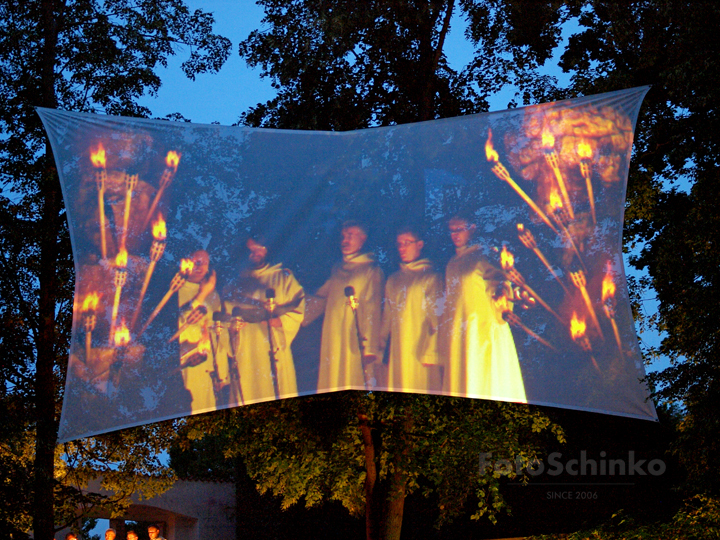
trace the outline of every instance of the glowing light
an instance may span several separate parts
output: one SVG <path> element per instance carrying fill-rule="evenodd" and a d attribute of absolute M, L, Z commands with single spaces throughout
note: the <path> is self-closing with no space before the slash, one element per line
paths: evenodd
<path fill-rule="evenodd" d="M 556 189 L 552 189 L 549 196 L 549 204 L 551 211 L 555 211 L 560 209 L 563 207 L 563 203 L 562 199 Z"/>
<path fill-rule="evenodd" d="M 585 142 L 580 142 L 577 146 L 577 152 L 578 156 L 582 159 L 592 159 L 592 149 L 589 143 Z"/>
<path fill-rule="evenodd" d="M 193 270 L 194 266 L 194 262 L 190 259 L 182 259 L 181 262 L 180 269 L 180 273 L 185 276 L 189 275 Z"/>
<path fill-rule="evenodd" d="M 501 266 L 504 270 L 508 270 L 514 266 L 514 255 L 509 251 L 505 245 L 504 245 L 500 254 L 500 258 Z"/>
<path fill-rule="evenodd" d="M 543 148 L 547 149 L 551 149 L 553 148 L 555 143 L 555 139 L 553 135 L 549 132 L 545 130 L 542 134 L 542 144 Z"/>
<path fill-rule="evenodd" d="M 152 234 L 155 240 L 160 241 L 165 241 L 167 234 L 166 223 L 163 218 L 162 214 L 159 213 L 158 220 L 152 223 Z"/>
<path fill-rule="evenodd" d="M 106 167 L 106 163 L 105 150 L 101 143 L 99 144 L 97 152 L 91 152 L 90 158 L 92 163 L 95 167 L 103 168 Z"/>
<path fill-rule="evenodd" d="M 100 297 L 97 293 L 93 292 L 86 295 L 81 308 L 83 312 L 92 311 L 96 310 L 99 302 Z"/>
<path fill-rule="evenodd" d="M 586 330 L 586 324 L 584 319 L 579 318 L 576 312 L 573 312 L 572 318 L 570 322 L 570 328 L 571 336 L 573 340 L 579 339 L 585 336 Z"/>
<path fill-rule="evenodd" d="M 120 249 L 115 259 L 116 267 L 120 268 L 124 268 L 127 266 L 128 258 L 128 252 L 124 249 Z"/>
<path fill-rule="evenodd" d="M 492 134 L 491 130 L 488 130 L 488 138 L 485 145 L 485 149 L 487 161 L 497 163 L 499 160 L 499 155 L 497 151 L 495 151 L 492 142 Z"/>
<path fill-rule="evenodd" d="M 181 154 L 174 151 L 168 151 L 166 158 L 166 165 L 176 170 L 179 164 Z"/>
<path fill-rule="evenodd" d="M 602 285 L 602 302 L 604 302 L 611 298 L 615 297 L 616 287 L 612 275 L 610 262 L 608 262 L 606 268 L 606 273 L 603 280 Z"/>
<path fill-rule="evenodd" d="M 520 223 L 517 224 L 517 229 L 520 234 L 524 233 L 525 229 L 524 224 Z"/>
<path fill-rule="evenodd" d="M 114 343 L 116 347 L 120 347 L 124 346 L 128 344 L 130 340 L 130 334 L 129 329 L 126 324 L 123 318 L 120 325 L 116 330 L 114 336 Z"/>

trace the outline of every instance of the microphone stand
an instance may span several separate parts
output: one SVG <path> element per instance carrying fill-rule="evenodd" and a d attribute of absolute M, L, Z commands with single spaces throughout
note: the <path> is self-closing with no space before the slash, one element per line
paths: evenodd
<path fill-rule="evenodd" d="M 280 399 L 279 385 L 275 352 L 275 348 L 273 343 L 271 322 L 272 314 L 275 309 L 276 304 L 275 299 L 275 290 L 269 287 L 266 291 L 266 298 L 267 300 L 265 306 L 268 313 L 266 320 L 268 336 L 269 350 L 269 356 L 271 375 L 275 397 L 276 400 Z"/>
<path fill-rule="evenodd" d="M 363 359 L 365 355 L 365 347 L 364 342 L 367 340 L 363 336 L 360 329 L 359 320 L 357 309 L 359 307 L 359 303 L 355 295 L 354 287 L 348 286 L 344 288 L 344 293 L 348 300 L 348 304 L 353 311 L 357 338 L 360 355 L 361 370 L 363 375 L 365 390 L 369 390 L 369 386 L 368 379 Z"/>
<path fill-rule="evenodd" d="M 230 392 L 231 400 L 237 396 L 241 405 L 245 405 L 244 400 L 241 383 L 241 378 L 239 373 L 238 354 L 240 338 L 239 340 L 240 329 L 245 325 L 241 315 L 241 308 L 235 307 L 232 312 L 232 316 L 230 328 L 230 341 L 232 356 L 228 357 L 230 376 Z"/>
<path fill-rule="evenodd" d="M 216 408 L 218 408 L 222 401 L 221 386 L 217 357 L 220 347 L 220 341 L 223 328 L 222 323 L 227 321 L 229 319 L 228 315 L 224 312 L 224 304 L 223 306 L 223 311 L 213 313 L 213 329 L 215 336 L 215 341 L 210 337 L 211 348 L 213 359 L 213 371 L 209 372 L 213 387 L 213 391 L 216 403 Z"/>

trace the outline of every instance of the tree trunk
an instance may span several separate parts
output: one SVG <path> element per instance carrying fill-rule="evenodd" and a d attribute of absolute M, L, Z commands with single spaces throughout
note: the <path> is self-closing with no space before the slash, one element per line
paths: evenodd
<path fill-rule="evenodd" d="M 54 455 L 57 439 L 55 366 L 57 271 L 59 215 L 61 207 L 61 199 L 57 175 L 53 162 L 52 152 L 48 143 L 46 147 L 46 159 L 43 176 L 39 181 L 41 198 L 43 202 L 42 215 L 39 221 L 40 259 L 38 313 L 39 329 L 36 350 L 35 398 L 36 442 L 34 469 L 33 530 L 35 540 L 54 540 Z M 58 15 L 54 0 L 44 0 L 42 6 L 43 10 L 42 31 L 43 39 L 42 59 L 41 104 L 46 107 L 56 107 L 55 84 L 55 66 L 58 20 Z"/>
<path fill-rule="evenodd" d="M 365 482 L 365 502 L 366 536 L 366 540 L 381 540 L 380 531 L 381 533 L 380 524 L 382 516 L 382 497 L 379 496 L 378 467 L 376 460 L 379 456 L 379 444 L 376 445 L 377 435 L 372 428 L 366 415 L 360 413 L 359 418 L 359 423 L 364 445 L 366 477 Z"/>

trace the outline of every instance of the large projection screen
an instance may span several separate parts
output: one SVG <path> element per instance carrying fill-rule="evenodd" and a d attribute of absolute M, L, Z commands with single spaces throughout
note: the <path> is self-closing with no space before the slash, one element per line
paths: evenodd
<path fill-rule="evenodd" d="M 52 144 L 65 200 L 76 270 L 72 339 L 59 438 L 64 441 L 150 422 L 264 401 L 341 390 L 417 392 L 536 404 L 648 419 L 657 418 L 641 379 L 644 371 L 633 324 L 621 252 L 623 214 L 634 127 L 646 87 L 505 111 L 343 133 L 258 129 L 116 117 L 38 109 Z"/>

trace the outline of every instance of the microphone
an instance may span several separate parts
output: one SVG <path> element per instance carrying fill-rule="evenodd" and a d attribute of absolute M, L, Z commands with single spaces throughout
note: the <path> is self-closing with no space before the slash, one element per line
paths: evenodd
<path fill-rule="evenodd" d="M 271 315 L 274 311 L 276 306 L 275 296 L 276 297 L 275 293 L 275 289 L 271 288 L 267 288 L 265 292 L 266 298 L 267 299 L 266 304 L 266 308 Z"/>
<path fill-rule="evenodd" d="M 355 295 L 355 291 L 353 286 L 346 286 L 344 290 L 344 294 L 348 299 L 348 304 L 354 312 L 358 309 L 359 303 Z"/>

